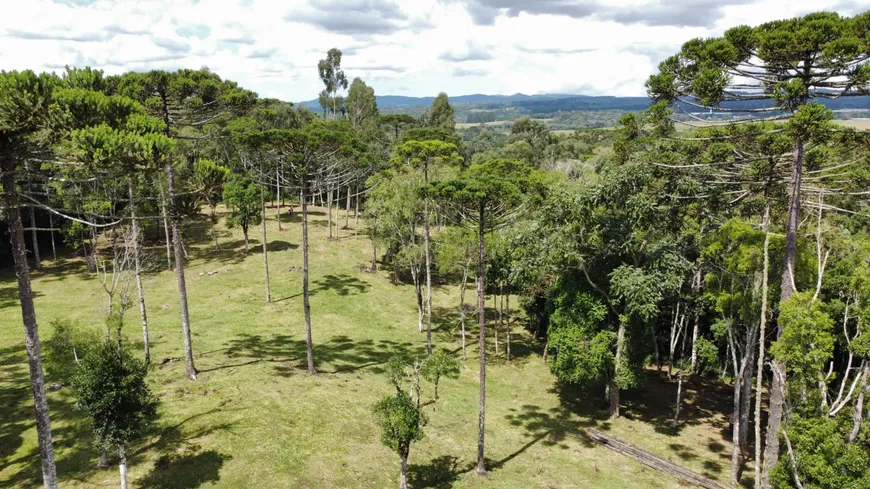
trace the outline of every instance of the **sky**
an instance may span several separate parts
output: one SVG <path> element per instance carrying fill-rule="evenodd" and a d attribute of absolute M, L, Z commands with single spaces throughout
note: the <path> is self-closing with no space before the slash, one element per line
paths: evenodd
<path fill-rule="evenodd" d="M 131 71 L 208 67 L 212 71 L 264 96 L 296 101 L 315 99 L 323 86 L 317 75 L 317 63 L 333 46 L 343 51 L 342 66 L 349 80 L 359 76 L 380 95 L 432 96 L 443 91 L 451 95 L 473 94 L 554 93 L 627 96 L 644 96 L 644 82 L 661 60 L 678 51 L 682 43 L 692 38 L 716 36 L 735 25 L 760 23 L 826 9 L 850 16 L 870 9 L 869 0 L 328 0 L 0 0 L 0 70 L 62 71 L 65 66 L 90 66 L 114 74 Z"/>

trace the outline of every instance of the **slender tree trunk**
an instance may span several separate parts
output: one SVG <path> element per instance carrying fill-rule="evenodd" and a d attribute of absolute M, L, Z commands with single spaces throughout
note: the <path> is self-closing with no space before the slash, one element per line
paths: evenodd
<path fill-rule="evenodd" d="M 765 352 L 765 334 L 767 321 L 769 260 L 769 221 L 770 207 L 767 203 L 763 218 L 762 227 L 765 234 L 763 249 L 763 262 L 761 296 L 761 302 L 758 343 L 759 341 L 756 371 L 756 379 L 755 394 L 756 398 L 754 418 L 755 461 L 754 465 L 755 475 L 755 489 L 761 489 L 762 485 L 761 474 L 763 442 L 761 428 L 762 395 Z"/>
<path fill-rule="evenodd" d="M 749 426 L 750 414 L 752 406 L 752 381 L 755 366 L 754 362 L 755 358 L 754 339 L 750 339 L 747 343 L 747 350 L 748 359 L 743 377 L 741 399 L 739 440 L 740 455 L 743 460 L 747 460 L 749 456 Z"/>
<path fill-rule="evenodd" d="M 660 353 L 657 335 L 653 325 L 652 333 L 652 337 L 655 355 L 656 359 L 657 371 L 660 374 L 662 370 L 663 366 Z"/>
<path fill-rule="evenodd" d="M 244 248 L 245 254 L 249 254 L 249 247 L 248 232 L 247 228 L 243 228 L 244 244 Z"/>
<path fill-rule="evenodd" d="M 485 246 L 484 242 L 485 234 L 485 210 L 482 202 L 479 209 L 478 242 L 477 287 L 479 334 L 479 423 L 477 472 L 480 476 L 486 474 L 485 457 L 484 453 L 485 431 L 486 372 L 486 337 L 485 314 Z"/>
<path fill-rule="evenodd" d="M 34 266 L 35 270 L 41 270 L 41 260 L 39 252 L 39 248 L 37 227 L 37 223 L 35 217 L 35 210 L 32 205 L 28 207 L 29 209 L 29 215 L 31 227 L 32 249 L 33 247 Z M 31 191 L 31 184 L 29 174 L 27 183 L 28 191 Z"/>
<path fill-rule="evenodd" d="M 681 406 L 682 392 L 683 381 L 684 377 L 684 373 L 681 367 L 678 373 L 678 388 L 677 393 L 674 420 L 675 425 L 678 421 Z"/>
<path fill-rule="evenodd" d="M 263 186 L 261 186 L 261 209 L 263 217 L 261 221 L 262 225 L 262 244 L 264 268 L 264 277 L 265 285 L 266 303 L 271 303 L 271 296 L 268 259 L 267 240 L 267 225 L 265 199 L 265 190 Z"/>
<path fill-rule="evenodd" d="M 216 215 L 215 206 L 211 206 L 212 232 L 215 244 L 214 250 L 217 251 L 219 248 L 218 233 L 217 228 L 218 220 Z"/>
<path fill-rule="evenodd" d="M 333 238 L 332 221 L 332 190 L 331 188 L 327 190 L 327 199 L 328 221 L 328 238 Z"/>
<path fill-rule="evenodd" d="M 427 338 L 427 354 L 432 356 L 432 343 L 431 339 L 432 333 L 432 299 L 431 276 L 430 234 L 430 225 L 429 198 L 427 195 L 424 199 L 424 245 L 426 268 L 426 291 L 427 295 L 426 300 Z M 428 165 L 424 165 L 424 185 L 428 185 Z"/>
<path fill-rule="evenodd" d="M 349 223 L 351 204 L 351 188 L 348 184 L 347 190 L 346 203 L 346 216 L 345 229 L 349 229 Z"/>
<path fill-rule="evenodd" d="M 624 347 L 625 329 L 625 324 L 621 320 L 618 327 L 616 351 L 614 359 L 614 374 L 611 380 L 609 390 L 609 397 L 610 403 L 609 414 L 611 418 L 618 418 L 620 415 L 619 407 L 620 389 L 618 384 L 618 380 L 621 366 Z"/>
<path fill-rule="evenodd" d="M 125 451 L 123 446 L 119 448 L 119 469 L 120 475 L 121 489 L 127 489 L 128 485 L 127 482 L 127 463 Z"/>
<path fill-rule="evenodd" d="M 100 454 L 98 461 L 98 467 L 102 469 L 105 469 L 109 467 L 108 458 L 108 453 L 105 449 L 101 449 Z"/>
<path fill-rule="evenodd" d="M 132 226 L 132 232 L 134 264 L 140 313 L 142 322 L 145 363 L 150 363 L 150 346 L 146 307 L 142 280 L 140 251 L 139 228 L 137 219 L 132 180 L 129 180 L 128 185 Z"/>
<path fill-rule="evenodd" d="M 494 294 L 492 298 L 493 300 L 493 308 L 497 314 L 494 330 L 494 336 L 495 354 L 497 358 L 499 351 L 498 333 L 501 321 L 501 312 L 499 309 L 499 294 Z"/>
<path fill-rule="evenodd" d="M 53 221 L 53 213 L 49 212 L 49 226 L 51 230 L 50 234 L 52 251 L 53 261 L 57 261 L 56 249 L 55 238 L 55 233 Z"/>
<path fill-rule="evenodd" d="M 401 454 L 400 457 L 400 489 L 408 489 L 407 475 L 408 463 L 408 454 Z"/>
<path fill-rule="evenodd" d="M 354 213 L 355 223 L 354 232 L 356 238 L 358 236 L 359 226 L 359 202 L 360 198 L 359 191 L 358 187 L 355 189 L 357 193 L 354 200 L 354 207 L 355 205 Z"/>
<path fill-rule="evenodd" d="M 699 335 L 700 323 L 700 309 L 697 304 L 693 307 L 694 311 L 694 322 L 692 334 L 691 357 L 691 365 L 690 372 L 693 376 L 697 371 L 697 343 Z M 693 297 L 700 297 L 701 277 L 701 271 L 700 260 L 696 269 L 693 284 Z"/>
<path fill-rule="evenodd" d="M 88 257 L 87 259 L 88 263 L 88 267 L 91 272 L 97 272 L 96 255 L 97 237 L 95 228 L 89 225 L 89 233 L 90 245 Z"/>
<path fill-rule="evenodd" d="M 158 186 L 162 218 L 166 249 L 167 265 L 167 270 L 172 270 L 170 235 L 170 229 L 166 206 L 166 200 L 162 183 L 162 179 L 158 178 Z"/>
<path fill-rule="evenodd" d="M 376 236 L 376 232 L 373 227 L 372 234 L 372 257 L 371 266 L 372 272 L 377 272 L 377 253 Z"/>
<path fill-rule="evenodd" d="M 786 241 L 780 300 L 780 305 L 788 299 L 794 291 L 794 276 L 796 272 L 797 237 L 800 215 L 800 192 L 804 154 L 804 147 L 802 139 L 798 136 L 796 140 L 795 155 L 790 187 L 789 210 L 786 231 Z M 774 372 L 770 393 L 769 409 L 764 456 L 761 478 L 763 489 L 771 489 L 770 474 L 778 462 L 779 452 L 779 434 L 781 426 L 785 401 L 786 366 L 782 361 L 772 360 L 771 365 Z M 777 340 L 782 334 L 782 324 L 777 325 Z"/>
<path fill-rule="evenodd" d="M 510 312 L 510 291 L 505 298 L 505 312 L 506 334 L 506 357 L 509 362 L 511 359 L 511 335 Z"/>
<path fill-rule="evenodd" d="M 167 195 L 170 207 L 172 235 L 175 254 L 175 260 L 177 280 L 177 284 L 179 295 L 183 342 L 186 366 L 186 375 L 191 380 L 196 380 L 198 373 L 194 365 L 188 307 L 186 283 L 184 271 L 184 263 L 182 241 L 179 218 L 174 198 L 175 194 L 174 187 L 174 169 L 170 161 L 166 166 L 167 180 Z"/>
<path fill-rule="evenodd" d="M 18 286 L 19 297 L 22 313 L 29 372 L 33 397 L 39 450 L 44 489 L 57 489 L 58 485 L 47 401 L 40 349 L 38 330 L 29 271 L 24 244 L 24 238 L 19 199 L 15 185 L 15 178 L 11 162 L 0 160 L 1 177 L 8 222 L 11 249 Z"/>
<path fill-rule="evenodd" d="M 868 388 L 868 381 L 870 381 L 870 365 L 865 359 L 861 381 L 853 413 L 853 426 L 847 439 L 847 443 L 852 443 L 856 440 L 861 428 L 864 415 L 864 406 L 865 398 Z"/>
<path fill-rule="evenodd" d="M 302 223 L 303 245 L 303 304 L 305 320 L 306 350 L 308 370 L 309 374 L 316 374 L 313 347 L 311 327 L 309 288 L 309 251 L 308 228 L 308 216 L 307 199 L 305 195 L 307 188 L 307 181 L 305 176 L 302 177 Z"/>
<path fill-rule="evenodd" d="M 740 451 L 739 434 L 743 429 L 741 425 L 742 418 L 740 414 L 741 406 L 741 402 L 742 384 L 743 380 L 741 375 L 735 372 L 735 380 L 733 397 L 732 430 L 732 446 L 731 469 L 731 485 L 735 488 L 739 487 L 740 471 Z"/>
<path fill-rule="evenodd" d="M 283 231 L 281 220 L 281 206 L 282 202 L 281 191 L 281 185 L 280 181 L 281 177 L 279 168 L 276 168 L 276 184 L 277 202 L 277 206 L 276 215 L 278 223 L 278 230 Z M 265 209 L 264 211 L 264 222 L 265 220 Z"/>
<path fill-rule="evenodd" d="M 411 264 L 410 268 L 415 288 L 416 303 L 418 311 L 418 323 L 419 333 L 424 333 L 424 311 L 422 289 L 420 278 L 415 264 Z"/>
<path fill-rule="evenodd" d="M 463 270 L 463 274 L 460 291 L 460 306 L 459 310 L 460 314 L 461 338 L 463 360 L 467 360 L 466 343 L 466 322 L 465 299 L 465 291 L 467 283 L 469 264 L 467 263 Z"/>

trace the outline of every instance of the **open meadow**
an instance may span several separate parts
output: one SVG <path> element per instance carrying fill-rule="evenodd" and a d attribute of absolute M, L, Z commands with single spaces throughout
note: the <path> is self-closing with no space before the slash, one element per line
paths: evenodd
<path fill-rule="evenodd" d="M 273 303 L 265 304 L 259 229 L 252 231 L 252 252 L 245 256 L 240 231 L 219 227 L 221 248 L 214 252 L 209 220 L 204 217 L 185 225 L 190 260 L 186 269 L 196 367 L 201 373 L 194 383 L 185 377 L 174 273 L 166 271 L 165 252 L 152 224 L 147 258 L 154 270 L 144 279 L 154 359 L 148 381 L 160 401 L 158 422 L 142 443 L 128 449 L 131 487 L 173 489 L 224 487 L 279 488 L 395 488 L 399 474 L 397 456 L 381 444 L 371 405 L 392 389 L 382 369 L 396 351 L 425 355 L 425 336 L 417 332 L 413 285 L 395 283 L 387 265 L 374 275 L 360 269 L 371 257 L 370 240 L 352 229 L 342 230 L 339 239 L 327 241 L 325 208 L 313 209 L 311 234 L 312 323 L 318 376 L 306 373 L 301 287 L 301 231 L 298 216 L 285 216 L 283 233 L 270 218 L 268 243 Z M 611 423 L 606 417 L 603 393 L 560 388 L 541 357 L 543 347 L 526 332 L 516 310 L 514 357 L 509 363 L 491 347 L 488 372 L 487 454 L 491 471 L 485 479 L 475 474 L 478 375 L 475 334 L 469 337 L 469 359 L 461 363 L 460 377 L 441 382 L 441 399 L 429 412 L 424 438 L 412 446 L 409 484 L 414 488 L 682 488 L 680 481 L 593 443 L 584 436 L 584 428 L 593 427 L 722 482 L 727 481 L 730 458 L 729 386 L 690 381 L 680 425 L 670 423 L 677 384 L 648 369 L 644 387 L 624 393 L 622 417 Z M 33 411 L 14 274 L 7 270 L 0 277 L 0 488 L 35 488 L 41 486 Z M 32 277 L 42 342 L 52 336 L 52 320 L 66 317 L 101 328 L 104 295 L 97 277 L 86 270 L 83 258 L 65 254 L 57 262 L 48 262 Z M 75 406 L 68 385 L 48 392 L 58 472 L 63 488 L 117 487 L 117 468 L 99 469 L 90 427 Z M 440 280 L 434 294 L 435 344 L 459 358 L 456 281 Z M 128 312 L 123 336 L 141 353 L 141 328 L 135 307 Z M 48 373 L 47 383 L 58 382 Z"/>

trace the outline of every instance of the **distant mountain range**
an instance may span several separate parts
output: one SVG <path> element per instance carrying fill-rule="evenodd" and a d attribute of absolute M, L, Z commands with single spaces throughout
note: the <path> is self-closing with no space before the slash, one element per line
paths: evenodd
<path fill-rule="evenodd" d="M 546 114 L 563 111 L 595 111 L 599 110 L 638 111 L 647 108 L 650 100 L 646 97 L 593 96 L 565 94 L 547 94 L 529 95 L 519 93 L 511 95 L 497 95 L 475 94 L 450 97 L 450 102 L 455 106 L 473 106 L 469 109 L 498 111 L 511 107 L 520 112 L 528 114 Z M 435 97 L 415 97 L 387 95 L 377 97 L 378 108 L 393 112 L 402 112 L 404 108 L 413 114 L 431 105 Z M 870 95 L 859 97 L 846 97 L 839 99 L 821 99 L 823 104 L 834 110 L 870 110 Z M 749 108 L 768 107 L 772 105 L 770 101 L 757 101 L 723 104 L 727 107 L 736 108 Z M 298 103 L 316 111 L 321 110 L 318 99 Z"/>

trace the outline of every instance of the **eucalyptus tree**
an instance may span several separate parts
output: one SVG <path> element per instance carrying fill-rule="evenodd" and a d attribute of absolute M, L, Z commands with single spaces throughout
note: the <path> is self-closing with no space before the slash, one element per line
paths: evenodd
<path fill-rule="evenodd" d="M 320 99 L 331 98 L 333 119 L 336 119 L 339 109 L 339 101 L 338 92 L 343 89 L 348 89 L 348 84 L 347 77 L 341 68 L 342 52 L 336 48 L 332 48 L 327 53 L 326 58 L 318 61 L 318 74 L 325 87 Z M 326 109 L 324 106 L 324 114 Z"/>
<path fill-rule="evenodd" d="M 408 140 L 395 149 L 395 158 L 397 162 L 420 168 L 423 175 L 422 184 L 423 188 L 429 185 L 430 171 L 433 165 L 442 165 L 455 164 L 462 161 L 455 144 L 436 139 L 422 141 Z M 426 281 L 427 353 L 432 354 L 431 334 L 432 314 L 431 263 L 430 200 L 429 195 L 424 195 L 423 201 L 424 247 Z"/>
<path fill-rule="evenodd" d="M 814 13 L 802 17 L 765 23 L 756 27 L 742 26 L 731 28 L 722 37 L 692 40 L 686 43 L 680 52 L 660 64 L 660 73 L 649 78 L 647 87 L 651 97 L 684 107 L 698 108 L 719 113 L 761 113 L 772 119 L 789 119 L 787 129 L 793 140 L 793 161 L 791 168 L 788 214 L 785 227 L 786 243 L 780 301 L 785 302 L 793 292 L 792 279 L 795 273 L 801 201 L 801 185 L 804 172 L 805 146 L 824 135 L 830 115 L 815 99 L 864 95 L 870 87 L 870 48 L 868 44 L 870 17 L 869 12 L 852 18 L 842 17 L 834 13 Z M 775 360 L 763 465 L 759 478 L 761 487 L 770 488 L 770 474 L 779 457 L 779 433 L 783 416 L 786 366 Z M 778 324 L 777 336 L 781 336 L 783 328 Z M 730 123 L 740 123 L 750 118 L 739 119 Z"/>
<path fill-rule="evenodd" d="M 303 305 L 305 320 L 307 363 L 309 373 L 316 374 L 311 326 L 309 280 L 308 202 L 312 195 L 353 172 L 342 171 L 340 167 L 344 162 L 337 157 L 346 157 L 364 152 L 360 142 L 345 122 L 332 122 L 316 121 L 297 129 L 270 129 L 263 131 L 253 131 L 243 135 L 241 139 L 245 145 L 266 155 L 285 170 L 283 174 L 287 176 L 300 191 L 302 217 L 303 277 Z M 332 181 L 323 177 L 332 177 Z"/>
<path fill-rule="evenodd" d="M 34 404 L 39 452 L 41 463 L 43 484 L 46 489 L 56 489 L 58 484 L 46 394 L 34 300 L 26 256 L 23 228 L 20 209 L 21 203 L 16 180 L 24 166 L 24 161 L 45 150 L 45 145 L 39 138 L 39 131 L 46 126 L 54 91 L 60 82 L 52 75 L 37 75 L 31 71 L 17 72 L 0 72 L 0 167 L 5 209 L 9 230 L 12 254 L 18 286 L 18 293 L 22 312 L 29 372 Z"/>
<path fill-rule="evenodd" d="M 450 105 L 448 95 L 442 91 L 434 100 L 426 117 L 427 125 L 434 127 L 439 127 L 452 132 L 455 128 L 455 113 L 454 108 Z"/>
<path fill-rule="evenodd" d="M 202 127 L 220 120 L 224 120 L 251 107 L 256 100 L 256 94 L 239 88 L 236 83 L 222 79 L 206 69 L 198 70 L 180 70 L 175 72 L 155 71 L 144 73 L 128 73 L 112 81 L 118 93 L 128 96 L 142 103 L 150 114 L 163 120 L 165 125 L 164 134 L 174 139 L 209 138 L 209 134 L 202 134 Z M 196 381 L 197 372 L 194 365 L 184 265 L 184 249 L 181 235 L 179 202 L 176 194 L 175 165 L 172 158 L 166 158 L 164 166 L 166 177 L 174 252 L 187 377 Z"/>
<path fill-rule="evenodd" d="M 542 176 L 525 163 L 509 160 L 496 159 L 478 164 L 474 164 L 465 169 L 455 178 L 439 181 L 427 186 L 426 191 L 456 210 L 468 224 L 473 224 L 477 232 L 477 284 L 479 336 L 479 350 L 480 372 L 478 452 L 477 471 L 481 475 L 486 473 L 484 449 L 486 390 L 486 336 L 485 303 L 486 258 L 485 239 L 487 233 L 505 226 L 515 220 L 525 209 L 525 205 L 535 199 L 543 190 Z"/>

